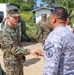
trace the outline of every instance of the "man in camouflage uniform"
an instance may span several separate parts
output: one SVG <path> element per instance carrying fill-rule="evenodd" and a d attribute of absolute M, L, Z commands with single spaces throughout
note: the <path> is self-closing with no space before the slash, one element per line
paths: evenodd
<path fill-rule="evenodd" d="M 21 48 L 19 42 L 19 38 L 18 31 L 15 26 L 17 25 L 19 17 L 18 9 L 17 5 L 9 4 L 8 4 L 7 8 L 8 8 L 7 12 L 8 10 L 8 18 L 7 25 L 3 27 L 1 36 L 0 40 L 1 38 L 0 43 L 1 41 L 1 49 L 3 52 L 3 57 L 4 65 L 6 73 L 6 75 L 23 75 L 23 65 L 22 64 L 25 60 L 25 56 L 24 55 L 30 54 L 30 53 L 34 55 L 41 55 L 42 53 L 42 51 L 38 50 L 36 50 L 32 51 L 34 50 L 25 49 Z"/>
<path fill-rule="evenodd" d="M 66 23 L 66 25 L 71 31 L 72 33 L 73 31 L 73 26 L 71 21 L 71 17 L 68 16 Z"/>
<path fill-rule="evenodd" d="M 48 36 L 43 47 L 44 51 L 44 71 L 43 75 L 74 75 L 74 36 L 72 32 L 66 27 L 66 22 L 68 15 L 68 14 L 67 10 L 61 7 L 55 7 L 50 16 L 50 23 L 53 30 Z"/>
<path fill-rule="evenodd" d="M 41 21 L 38 22 L 37 32 L 36 33 L 37 37 L 37 41 L 42 43 L 43 44 L 44 44 L 45 40 L 50 32 L 51 28 L 47 19 L 47 15 L 46 14 L 42 14 L 41 17 L 42 17 Z"/>
<path fill-rule="evenodd" d="M 22 20 L 19 16 L 19 21 L 17 25 L 15 26 L 18 30 L 18 32 L 20 43 L 23 41 L 24 41 L 25 38 L 22 36 L 25 36 L 26 37 L 28 42 L 30 42 L 30 39 L 26 32 L 26 25 L 24 20 Z M 3 19 L 1 26 L 1 28 L 5 27 L 3 26 L 5 22 L 7 19 L 7 17 Z"/>

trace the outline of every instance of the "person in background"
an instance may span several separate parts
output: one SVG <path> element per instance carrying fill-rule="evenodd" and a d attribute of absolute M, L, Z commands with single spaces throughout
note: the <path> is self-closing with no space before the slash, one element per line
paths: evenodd
<path fill-rule="evenodd" d="M 23 75 L 23 65 L 22 64 L 25 60 L 25 55 L 31 54 L 34 55 L 41 56 L 42 55 L 42 51 L 38 50 L 35 50 L 25 49 L 21 47 L 20 48 L 18 31 L 15 26 L 18 24 L 19 16 L 18 9 L 18 5 L 10 3 L 10 4 L 7 5 L 8 10 L 7 8 L 8 15 L 7 18 L 8 20 L 6 24 L 8 24 L 2 28 L 2 33 L 0 41 L 1 43 L 1 49 L 3 53 L 3 58 L 4 64 L 6 75 Z"/>
<path fill-rule="evenodd" d="M 41 21 L 38 22 L 37 32 L 36 33 L 37 37 L 37 41 L 42 43 L 42 46 L 44 44 L 45 40 L 50 32 L 51 30 L 51 28 L 47 19 L 47 15 L 46 14 L 42 14 L 41 17 Z"/>
<path fill-rule="evenodd" d="M 66 23 L 66 26 L 72 31 L 73 30 L 73 26 L 71 22 L 71 17 L 68 16 Z"/>
<path fill-rule="evenodd" d="M 66 22 L 68 15 L 68 13 L 66 9 L 62 7 L 56 7 L 56 9 L 55 7 L 51 13 L 50 18 L 50 23 L 51 27 L 53 30 L 48 36 L 46 40 L 45 41 L 43 48 L 44 52 L 44 70 L 43 75 L 74 75 L 74 66 L 73 68 L 74 64 L 74 59 L 73 61 L 74 57 L 74 36 L 71 32 L 66 26 Z"/>

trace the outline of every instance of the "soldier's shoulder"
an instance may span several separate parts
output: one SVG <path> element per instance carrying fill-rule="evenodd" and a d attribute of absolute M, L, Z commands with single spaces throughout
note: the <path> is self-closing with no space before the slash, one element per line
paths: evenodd
<path fill-rule="evenodd" d="M 2 32 L 5 33 L 12 31 L 11 30 L 11 28 L 7 25 L 6 25 L 2 28 Z"/>
<path fill-rule="evenodd" d="M 43 23 L 42 22 L 41 19 L 38 23 L 39 24 Z"/>

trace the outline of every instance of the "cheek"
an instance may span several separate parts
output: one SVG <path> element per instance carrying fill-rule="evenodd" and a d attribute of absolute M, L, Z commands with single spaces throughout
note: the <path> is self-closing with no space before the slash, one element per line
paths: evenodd
<path fill-rule="evenodd" d="M 52 15 L 50 15 L 50 24 L 52 24 Z"/>
<path fill-rule="evenodd" d="M 9 21 L 12 22 L 13 22 L 13 18 L 11 17 L 9 17 Z"/>
<path fill-rule="evenodd" d="M 50 24 L 52 24 L 52 18 L 50 18 Z"/>

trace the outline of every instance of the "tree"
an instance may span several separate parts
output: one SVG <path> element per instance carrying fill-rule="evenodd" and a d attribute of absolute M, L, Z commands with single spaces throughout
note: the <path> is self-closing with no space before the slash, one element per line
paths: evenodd
<path fill-rule="evenodd" d="M 25 0 L 0 0 L 0 3 L 15 3 L 26 2 Z"/>
<path fill-rule="evenodd" d="M 20 10 L 19 8 L 20 12 L 28 11 L 31 11 L 32 7 L 31 9 L 31 5 L 30 5 L 26 2 L 20 4 Z"/>
<path fill-rule="evenodd" d="M 28 4 L 31 5 L 32 11 L 35 7 L 36 9 L 36 1 L 38 0 L 27 0 Z"/>
<path fill-rule="evenodd" d="M 65 8 L 66 8 L 69 14 L 70 15 L 74 9 L 74 1 L 69 0 L 65 1 L 67 0 L 60 0 L 59 4 L 57 5 Z"/>
<path fill-rule="evenodd" d="M 56 4 L 56 0 L 42 0 L 40 1 L 44 2 L 45 5 L 46 3 L 48 7 L 52 7 L 55 2 Z"/>
<path fill-rule="evenodd" d="M 54 7 L 58 6 L 66 8 L 70 16 L 73 16 L 74 14 L 74 0 L 70 1 L 72 0 L 40 0 L 47 3 L 49 7 Z"/>
<path fill-rule="evenodd" d="M 36 8 L 36 1 L 38 0 L 0 0 L 0 3 L 16 3 L 20 5 L 22 4 L 20 3 L 26 3 L 26 5 L 32 7 L 29 9 L 33 9 Z"/>

